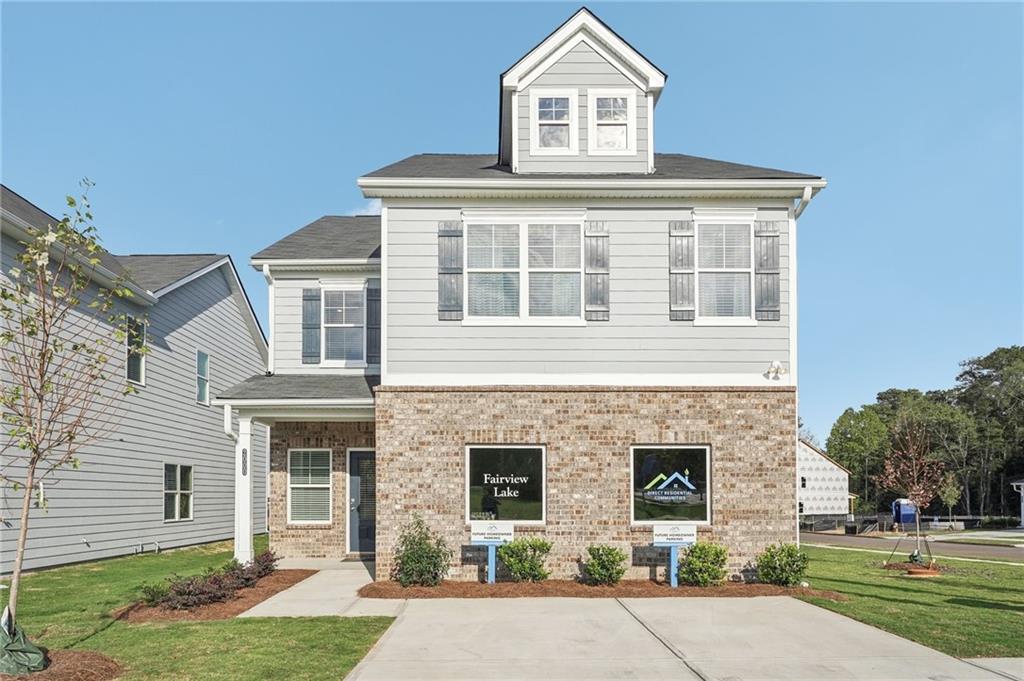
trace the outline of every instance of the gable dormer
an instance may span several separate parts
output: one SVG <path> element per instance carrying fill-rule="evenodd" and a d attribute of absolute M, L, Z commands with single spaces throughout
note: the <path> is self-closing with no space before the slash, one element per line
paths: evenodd
<path fill-rule="evenodd" d="M 501 75 L 500 163 L 511 167 L 513 173 L 615 173 L 648 174 L 654 171 L 654 110 L 667 76 L 589 11 L 582 7 L 577 13 Z"/>

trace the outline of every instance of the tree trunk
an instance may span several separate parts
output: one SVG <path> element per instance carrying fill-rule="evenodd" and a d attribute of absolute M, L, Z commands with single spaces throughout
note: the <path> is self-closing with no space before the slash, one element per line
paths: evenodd
<path fill-rule="evenodd" d="M 27 538 L 29 515 L 34 484 L 34 479 L 37 465 L 34 456 L 29 465 L 26 478 L 26 485 L 23 492 L 23 500 L 15 559 L 12 571 L 9 600 L 8 605 L 12 624 L 16 621 L 16 615 L 21 573 Z"/>
<path fill-rule="evenodd" d="M 916 535 L 916 548 L 918 556 L 922 555 L 921 554 L 921 531 L 920 520 L 921 510 L 919 506 L 915 503 L 915 513 Z"/>

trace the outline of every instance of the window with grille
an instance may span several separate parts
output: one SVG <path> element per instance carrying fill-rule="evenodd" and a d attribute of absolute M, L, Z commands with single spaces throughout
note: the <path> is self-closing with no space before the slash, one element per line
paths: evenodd
<path fill-rule="evenodd" d="M 753 271 L 751 224 L 708 224 L 700 223 L 697 229 L 697 284 L 698 316 L 702 318 L 752 318 Z"/>
<path fill-rule="evenodd" d="M 531 224 L 528 228 L 528 255 L 529 315 L 539 317 L 579 317 L 581 313 L 581 234 L 579 225 Z"/>
<path fill-rule="evenodd" d="M 577 90 L 555 90 L 544 88 L 533 88 L 530 93 L 531 120 L 530 153 L 534 155 L 566 155 L 577 154 L 579 146 L 578 141 Z"/>
<path fill-rule="evenodd" d="M 196 401 L 201 404 L 209 405 L 210 358 L 208 354 L 202 351 L 197 351 L 196 356 Z"/>
<path fill-rule="evenodd" d="M 466 258 L 468 283 L 467 290 L 469 315 L 480 317 L 519 317 L 520 299 L 520 261 L 519 224 L 483 224 L 468 226 L 467 233 Z"/>
<path fill-rule="evenodd" d="M 616 89 L 612 90 L 590 89 L 588 93 L 588 154 L 593 155 L 624 154 L 636 154 L 636 94 L 635 90 Z"/>
<path fill-rule="evenodd" d="M 164 464 L 164 521 L 192 520 L 193 516 L 193 469 L 192 465 Z"/>
<path fill-rule="evenodd" d="M 329 524 L 332 520 L 331 501 L 332 497 L 331 478 L 331 450 L 290 450 L 288 456 L 288 523 Z"/>
<path fill-rule="evenodd" d="M 336 289 L 324 289 L 322 293 L 322 345 L 324 362 L 332 362 L 348 365 L 357 365 L 365 363 L 365 293 L 363 288 L 346 290 Z"/>

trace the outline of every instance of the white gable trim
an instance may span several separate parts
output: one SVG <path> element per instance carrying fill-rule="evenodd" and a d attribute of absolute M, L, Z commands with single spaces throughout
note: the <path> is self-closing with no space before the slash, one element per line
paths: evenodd
<path fill-rule="evenodd" d="M 640 88 L 646 92 L 663 88 L 665 84 L 665 75 L 627 43 L 616 35 L 587 10 L 583 8 L 502 75 L 502 87 L 521 91 L 548 68 L 581 42 L 585 42 L 603 57 L 618 68 Z"/>

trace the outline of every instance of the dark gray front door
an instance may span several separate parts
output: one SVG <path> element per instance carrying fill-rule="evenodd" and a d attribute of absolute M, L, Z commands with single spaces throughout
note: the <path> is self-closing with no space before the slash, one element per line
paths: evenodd
<path fill-rule="evenodd" d="M 374 451 L 352 451 L 350 455 L 349 482 L 349 550 L 354 553 L 375 553 L 376 488 L 375 457 Z"/>

